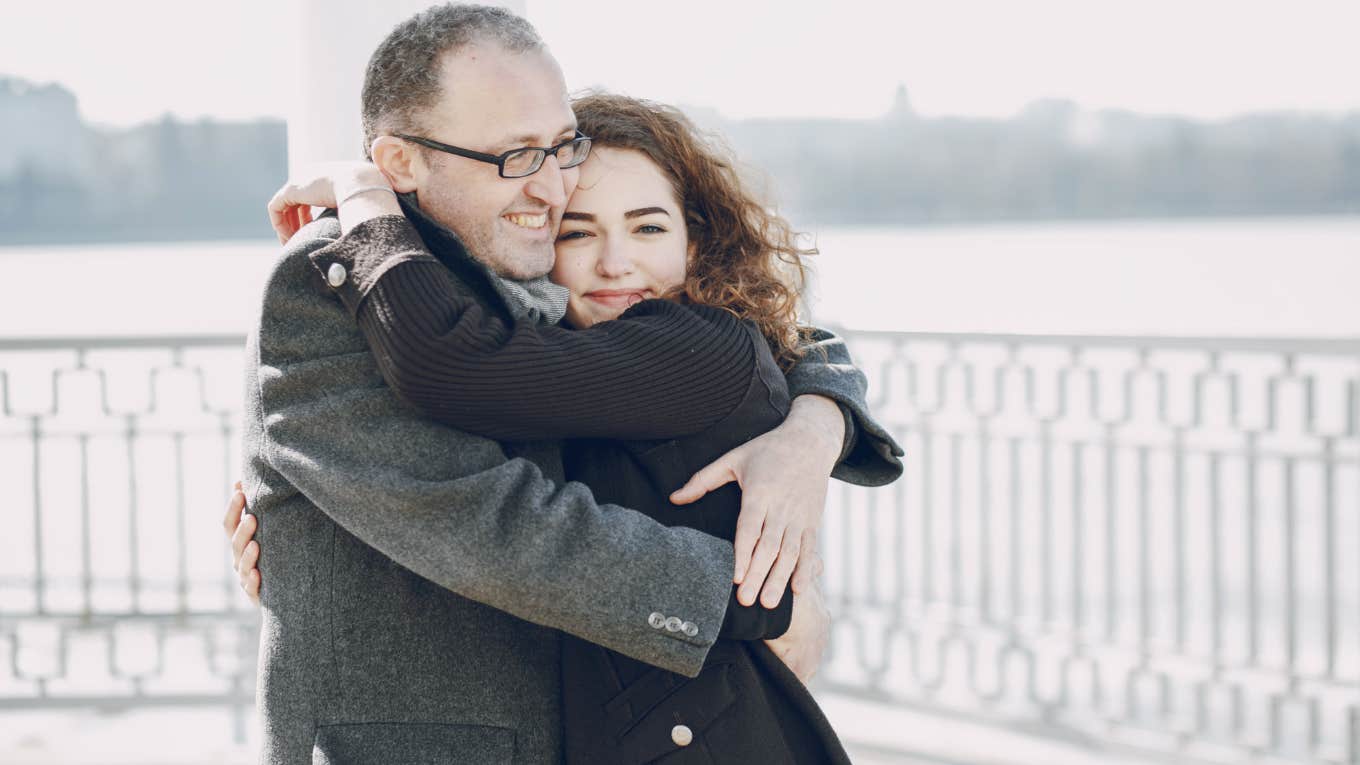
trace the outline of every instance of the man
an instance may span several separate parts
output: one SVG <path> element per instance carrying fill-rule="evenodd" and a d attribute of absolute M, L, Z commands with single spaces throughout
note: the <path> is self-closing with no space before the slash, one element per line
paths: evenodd
<path fill-rule="evenodd" d="M 733 546 L 690 529 L 665 527 L 634 511 L 596 503 L 586 487 L 563 482 L 558 446 L 551 443 L 498 443 L 425 421 L 392 395 L 348 309 L 370 284 L 379 265 L 331 219 L 322 219 L 294 235 L 269 280 L 247 354 L 245 495 L 259 519 L 264 614 L 260 687 L 266 762 L 553 762 L 561 759 L 557 636 L 562 630 L 662 668 L 694 676 L 718 635 L 742 639 L 774 637 L 745 583 L 740 604 L 732 588 Z M 485 282 L 487 308 L 509 316 L 559 318 L 542 280 L 553 259 L 553 234 L 577 175 L 548 156 L 535 174 L 509 180 L 485 163 L 427 156 L 392 135 L 418 132 L 483 153 L 558 145 L 575 127 L 560 70 L 528 23 L 500 9 L 442 5 L 398 25 L 375 53 L 366 76 L 363 102 L 366 139 L 373 161 L 418 199 L 426 244 L 449 268 L 449 280 Z M 806 478 L 811 466 L 849 460 L 862 470 L 898 471 L 890 442 L 864 417 L 862 376 L 844 365 L 844 348 L 831 341 L 828 361 L 809 360 L 790 374 L 791 393 L 802 393 L 786 425 L 724 459 L 752 496 L 771 496 L 774 485 Z M 792 631 L 819 633 L 825 626 L 814 595 L 795 599 Z M 336 197 L 382 198 L 359 180 Z M 751 568 L 770 569 L 771 551 L 761 550 Z M 850 415 L 811 393 L 834 396 Z M 658 625 L 681 620 L 694 629 L 675 630 Z M 475 262 L 454 253 L 461 239 Z"/>

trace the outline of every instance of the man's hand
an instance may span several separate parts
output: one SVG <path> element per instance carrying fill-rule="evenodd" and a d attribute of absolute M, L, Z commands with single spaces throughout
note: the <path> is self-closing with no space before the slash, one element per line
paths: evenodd
<path fill-rule="evenodd" d="M 223 523 L 233 553 L 233 568 L 237 571 L 241 587 L 256 605 L 261 604 L 259 595 L 261 580 L 257 565 L 259 554 L 259 544 L 252 539 L 256 529 L 256 517 L 251 514 L 243 514 L 246 508 L 245 496 L 238 481 L 234 486 L 234 493 L 229 501 Z"/>
<path fill-rule="evenodd" d="M 670 496 L 674 504 L 690 504 L 718 487 L 735 480 L 744 492 L 736 530 L 734 583 L 739 584 L 737 599 L 744 605 L 753 605 L 759 593 L 762 605 L 771 609 L 778 604 L 792 576 L 794 592 L 801 596 L 810 583 L 811 574 L 800 562 L 800 555 L 816 551 L 817 532 L 825 505 L 830 475 L 841 452 L 844 440 L 844 418 L 837 404 L 825 397 L 808 395 L 795 398 L 789 415 L 781 426 L 738 447 L 696 473 L 685 486 Z"/>
<path fill-rule="evenodd" d="M 778 639 L 764 641 L 806 686 L 819 668 L 829 640 L 830 618 L 821 589 L 815 580 L 821 574 L 822 564 L 819 556 L 805 552 L 800 565 L 809 569 L 811 583 L 798 592 L 798 596 L 794 598 L 792 617 L 788 631 Z"/>

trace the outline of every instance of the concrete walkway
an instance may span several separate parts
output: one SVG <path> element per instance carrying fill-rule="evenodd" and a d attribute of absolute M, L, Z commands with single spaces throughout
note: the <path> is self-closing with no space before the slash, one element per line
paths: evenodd
<path fill-rule="evenodd" d="M 104 713 L 89 710 L 0 712 L 0 763 L 11 765 L 253 765 L 258 734 L 253 722 L 247 744 L 239 747 L 231 742 L 232 721 L 227 711 L 214 709 L 146 709 Z M 858 765 L 1143 765 L 1170 760 L 1141 759 L 1122 752 L 1080 746 L 967 721 L 820 692 L 819 699 Z"/>

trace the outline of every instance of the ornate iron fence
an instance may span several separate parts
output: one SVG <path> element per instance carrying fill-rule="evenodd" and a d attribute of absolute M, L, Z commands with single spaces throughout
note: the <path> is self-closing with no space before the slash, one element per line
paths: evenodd
<path fill-rule="evenodd" d="M 1360 466 L 1360 341 L 971 336 L 846 332 L 872 381 L 873 406 L 907 447 L 907 477 L 889 489 L 834 489 L 822 542 L 836 623 L 830 659 L 820 682 L 826 689 L 1063 736 L 1110 741 L 1207 760 L 1266 755 L 1299 762 L 1360 763 Z M 0 472 L 10 553 L 0 563 L 0 708 L 214 704 L 234 708 L 240 730 L 251 712 L 257 616 L 235 588 L 215 515 L 237 467 L 241 337 L 0 341 Z"/>

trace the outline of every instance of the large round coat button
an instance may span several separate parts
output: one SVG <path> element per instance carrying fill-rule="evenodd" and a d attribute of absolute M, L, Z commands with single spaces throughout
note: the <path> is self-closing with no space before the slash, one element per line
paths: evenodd
<path fill-rule="evenodd" d="M 678 617 L 672 616 L 667 619 L 664 624 L 666 630 L 672 632 L 679 632 L 682 627 L 682 620 Z"/>
<path fill-rule="evenodd" d="M 656 629 L 660 629 L 665 626 L 666 618 L 661 612 L 652 612 L 649 616 L 648 622 L 650 626 Z"/>
<path fill-rule="evenodd" d="M 344 284 L 348 275 L 345 267 L 339 263 L 332 263 L 327 272 L 327 281 L 331 287 L 337 288 Z"/>
<path fill-rule="evenodd" d="M 693 740 L 693 735 L 692 731 L 688 726 L 681 724 L 673 727 L 671 733 L 672 741 L 678 746 L 684 747 L 689 745 Z"/>

